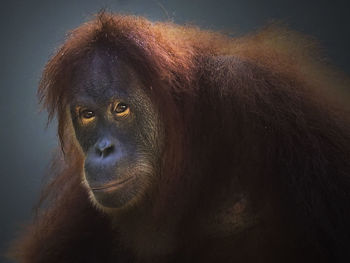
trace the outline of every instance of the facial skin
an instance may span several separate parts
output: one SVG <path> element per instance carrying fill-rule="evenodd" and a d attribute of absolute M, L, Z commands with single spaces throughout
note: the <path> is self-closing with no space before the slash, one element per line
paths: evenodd
<path fill-rule="evenodd" d="M 95 50 L 78 69 L 75 74 L 73 93 L 73 99 L 70 105 L 70 112 L 77 141 L 85 157 L 83 180 L 89 191 L 92 201 L 99 207 L 105 210 L 123 208 L 135 202 L 143 195 L 150 191 L 150 185 L 154 185 L 153 181 L 158 179 L 155 177 L 161 149 L 158 142 L 161 133 L 156 111 L 135 72 L 123 62 L 105 51 Z"/>

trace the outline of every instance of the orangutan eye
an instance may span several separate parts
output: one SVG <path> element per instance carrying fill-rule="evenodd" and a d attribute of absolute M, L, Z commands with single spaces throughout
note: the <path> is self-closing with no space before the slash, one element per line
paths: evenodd
<path fill-rule="evenodd" d="M 80 113 L 80 117 L 84 119 L 90 119 L 94 117 L 95 117 L 95 115 L 93 111 L 86 109 L 84 111 L 83 109 Z"/>
<path fill-rule="evenodd" d="M 79 117 L 81 124 L 86 125 L 93 122 L 95 119 L 95 115 L 94 111 L 91 110 L 87 108 L 84 108 L 79 106 L 77 107 L 76 108 L 76 112 Z"/>
<path fill-rule="evenodd" d="M 126 116 L 130 113 L 130 109 L 129 109 L 128 105 L 122 102 L 118 102 L 120 103 L 116 103 L 113 109 L 113 113 L 120 117 L 121 116 Z"/>

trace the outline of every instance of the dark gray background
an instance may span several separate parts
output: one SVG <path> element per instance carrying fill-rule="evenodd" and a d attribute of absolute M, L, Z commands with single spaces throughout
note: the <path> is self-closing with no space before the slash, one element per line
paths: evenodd
<path fill-rule="evenodd" d="M 319 40 L 331 62 L 350 75 L 350 9 L 348 1 L 328 1 L 238 0 L 216 1 L 192 0 L 146 0 L 94 1 L 90 0 L 70 1 L 57 0 L 29 1 L 9 0 L 1 2 L 0 27 L 1 31 L 0 66 L 0 192 L 0 251 L 2 252 L 19 230 L 21 225 L 31 219 L 31 208 L 37 200 L 42 179 L 53 149 L 57 144 L 55 133 L 55 123 L 45 131 L 46 113 L 39 113 L 36 96 L 36 89 L 40 74 L 46 62 L 57 46 L 63 42 L 65 33 L 85 21 L 102 8 L 113 11 L 143 15 L 152 20 L 164 20 L 168 18 L 177 23 L 189 22 L 205 28 L 222 30 L 239 34 L 258 29 L 272 20 L 282 20 L 291 28 L 313 36 Z M 6 262 L 1 257 L 0 262 Z"/>

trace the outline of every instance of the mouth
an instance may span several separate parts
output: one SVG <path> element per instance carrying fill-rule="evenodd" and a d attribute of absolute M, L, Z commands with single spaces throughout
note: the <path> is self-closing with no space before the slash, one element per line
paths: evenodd
<path fill-rule="evenodd" d="M 109 183 L 99 186 L 94 186 L 90 187 L 92 191 L 97 192 L 103 192 L 101 191 L 109 192 L 113 191 L 121 187 L 126 183 L 132 179 L 133 177 L 134 176 L 129 176 L 129 177 L 115 181 L 113 181 Z"/>

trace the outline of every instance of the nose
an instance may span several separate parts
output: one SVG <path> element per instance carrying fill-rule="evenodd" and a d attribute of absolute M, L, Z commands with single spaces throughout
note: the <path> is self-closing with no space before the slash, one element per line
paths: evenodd
<path fill-rule="evenodd" d="M 115 177 L 116 170 L 124 156 L 122 146 L 117 139 L 115 139 L 111 136 L 105 136 L 99 138 L 96 142 L 88 151 L 86 155 L 84 166 L 85 173 L 86 179 L 90 184 L 94 185 L 98 185 L 108 181 Z"/>
<path fill-rule="evenodd" d="M 98 157 L 106 158 L 114 152 L 115 152 L 115 145 L 112 140 L 111 140 L 107 138 L 104 138 L 102 139 L 96 143 L 95 148 L 95 152 Z"/>

